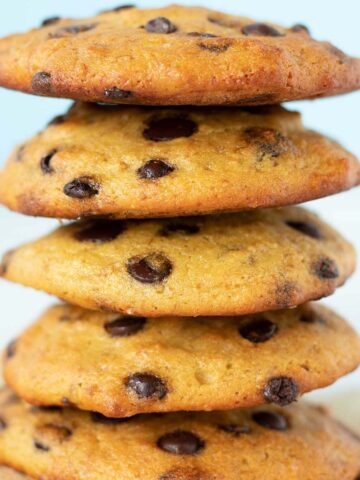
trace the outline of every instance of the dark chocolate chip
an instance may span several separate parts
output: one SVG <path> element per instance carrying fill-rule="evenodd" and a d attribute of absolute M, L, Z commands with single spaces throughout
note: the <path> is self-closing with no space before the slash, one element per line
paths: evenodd
<path fill-rule="evenodd" d="M 32 78 L 32 88 L 34 92 L 39 94 L 43 94 L 45 95 L 50 93 L 51 91 L 52 85 L 52 81 L 51 74 L 46 72 L 39 72 L 35 74 L 34 74 Z"/>
<path fill-rule="evenodd" d="M 252 431 L 248 425 L 227 424 L 221 424 L 217 427 L 222 431 L 231 434 L 237 437 L 243 434 L 248 434 Z"/>
<path fill-rule="evenodd" d="M 33 443 L 35 448 L 43 452 L 48 452 L 50 451 L 50 447 L 47 445 L 46 445 L 40 441 L 36 439 L 34 439 Z"/>
<path fill-rule="evenodd" d="M 323 237 L 320 231 L 316 225 L 308 222 L 300 221 L 292 221 L 290 220 L 285 223 L 290 227 L 306 235 L 315 239 L 319 239 L 323 238 Z"/>
<path fill-rule="evenodd" d="M 65 185 L 63 190 L 66 195 L 72 198 L 81 199 L 89 198 L 98 194 L 100 186 L 93 179 L 89 177 L 84 176 L 73 180 Z"/>
<path fill-rule="evenodd" d="M 7 422 L 3 419 L 5 418 L 0 417 L 0 432 L 6 429 L 7 427 Z"/>
<path fill-rule="evenodd" d="M 287 418 L 279 413 L 267 411 L 258 411 L 254 413 L 253 412 L 252 417 L 255 422 L 261 426 L 268 429 L 280 431 L 284 431 L 289 428 L 289 424 Z"/>
<path fill-rule="evenodd" d="M 284 153 L 288 150 L 290 146 L 290 142 L 288 138 L 278 131 L 271 128 L 263 127 L 248 127 L 244 132 L 245 138 L 250 144 L 254 142 L 260 151 L 260 160 L 262 160 L 264 156 L 268 155 L 273 158 L 278 157 L 283 153 Z"/>
<path fill-rule="evenodd" d="M 41 170 L 46 174 L 50 174 L 54 172 L 54 170 L 50 163 L 52 159 L 57 152 L 57 149 L 53 149 L 47 154 L 41 158 L 40 163 Z"/>
<path fill-rule="evenodd" d="M 55 39 L 60 38 L 72 36 L 89 31 L 95 28 L 98 25 L 93 23 L 94 24 L 72 25 L 65 27 L 63 27 L 49 34 L 49 38 Z"/>
<path fill-rule="evenodd" d="M 145 256 L 136 256 L 129 259 L 127 263 L 127 271 L 134 279 L 142 283 L 148 283 L 150 284 L 159 283 L 166 279 L 171 274 L 173 267 L 171 262 L 163 253 L 152 253 Z"/>
<path fill-rule="evenodd" d="M 9 359 L 15 356 L 16 352 L 17 342 L 16 340 L 12 340 L 8 345 L 6 349 L 6 359 Z"/>
<path fill-rule="evenodd" d="M 105 323 L 104 327 L 107 333 L 112 337 L 126 337 L 131 336 L 137 333 L 143 329 L 146 323 L 146 318 L 142 317 L 121 317 L 112 321 Z"/>
<path fill-rule="evenodd" d="M 65 123 L 67 119 L 67 115 L 61 115 L 54 117 L 48 124 L 48 126 L 53 126 L 60 125 Z"/>
<path fill-rule="evenodd" d="M 153 159 L 148 161 L 141 167 L 137 170 L 137 174 L 141 179 L 145 179 L 154 180 L 168 175 L 173 172 L 175 168 L 164 161 L 159 159 Z"/>
<path fill-rule="evenodd" d="M 161 118 L 154 118 L 149 121 L 148 126 L 144 131 L 143 134 L 146 139 L 157 142 L 168 141 L 183 137 L 190 137 L 199 130 L 197 125 L 194 121 L 187 117 L 178 115 L 179 116 L 172 116 Z"/>
<path fill-rule="evenodd" d="M 177 31 L 177 27 L 168 19 L 164 17 L 157 17 L 153 19 L 146 23 L 144 27 L 147 32 L 152 33 L 169 34 L 173 33 Z"/>
<path fill-rule="evenodd" d="M 101 11 L 100 13 L 106 13 L 119 12 L 123 10 L 128 9 L 135 8 L 135 5 L 133 4 L 125 4 L 123 5 L 122 5 L 115 7 L 114 8 Z"/>
<path fill-rule="evenodd" d="M 198 42 L 198 47 L 204 50 L 210 51 L 210 52 L 218 54 L 223 53 L 227 51 L 231 45 L 230 43 L 225 43 L 219 44 L 211 42 L 200 42 L 199 44 Z"/>
<path fill-rule="evenodd" d="M 187 36 L 193 37 L 208 38 L 218 38 L 218 36 L 210 33 L 202 32 L 190 32 L 186 34 L 188 35 Z"/>
<path fill-rule="evenodd" d="M 188 235 L 194 235 L 200 232 L 200 228 L 198 225 L 194 224 L 189 224 L 183 223 L 179 222 L 181 223 L 170 223 L 161 228 L 159 232 L 160 235 L 164 237 L 168 237 L 175 233 L 175 234 L 178 233 Z"/>
<path fill-rule="evenodd" d="M 293 402 L 297 399 L 299 392 L 299 388 L 296 382 L 292 379 L 284 376 L 274 377 L 269 380 L 266 385 L 263 392 L 264 399 L 268 402 L 277 404 L 281 406 L 286 406 Z"/>
<path fill-rule="evenodd" d="M 101 244 L 109 242 L 114 240 L 122 233 L 123 233 L 126 227 L 124 222 L 120 220 L 96 220 L 77 231 L 74 236 L 78 241 L 85 242 L 89 242 L 97 244 Z"/>
<path fill-rule="evenodd" d="M 239 328 L 239 332 L 242 337 L 249 341 L 253 343 L 262 343 L 267 341 L 273 337 L 277 333 L 278 329 L 277 325 L 271 321 L 265 318 L 255 319 Z"/>
<path fill-rule="evenodd" d="M 313 270 L 316 276 L 317 276 L 321 279 L 334 279 L 338 278 L 340 274 L 339 269 L 335 261 L 328 257 L 322 256 L 313 264 Z"/>
<path fill-rule="evenodd" d="M 309 36 L 310 32 L 310 31 L 308 27 L 302 24 L 295 24 L 290 30 L 295 33 L 304 32 L 308 34 Z"/>
<path fill-rule="evenodd" d="M 152 374 L 146 373 L 135 373 L 128 377 L 125 382 L 126 387 L 131 390 L 136 394 L 139 399 L 153 398 L 162 399 L 167 395 L 168 391 L 166 385 L 162 379 Z"/>
<path fill-rule="evenodd" d="M 57 23 L 61 20 L 61 17 L 57 16 L 53 16 L 55 17 L 51 17 L 44 20 L 41 25 L 43 27 L 53 25 Z"/>
<path fill-rule="evenodd" d="M 131 420 L 132 418 L 133 417 L 119 418 L 113 418 L 107 417 L 97 412 L 91 412 L 90 415 L 91 415 L 91 419 L 94 423 L 98 423 L 106 425 L 113 425 L 125 423 Z"/>
<path fill-rule="evenodd" d="M 205 442 L 197 435 L 189 431 L 181 430 L 177 430 L 161 436 L 157 442 L 157 446 L 161 449 L 169 453 L 180 455 L 194 455 L 200 452 L 205 446 Z"/>
<path fill-rule="evenodd" d="M 283 34 L 276 29 L 275 28 L 263 23 L 254 23 L 256 24 L 251 24 L 243 27 L 241 32 L 245 35 L 250 36 L 264 36 L 277 37 L 284 36 L 284 34 Z"/>
<path fill-rule="evenodd" d="M 125 99 L 130 97 L 134 95 L 133 94 L 132 92 L 128 90 L 123 90 L 116 87 L 111 87 L 113 88 L 105 89 L 104 92 L 104 97 L 113 100 L 121 99 Z"/>
<path fill-rule="evenodd" d="M 318 313 L 312 310 L 305 310 L 300 316 L 300 321 L 304 323 L 312 324 L 316 323 L 325 324 L 326 322 L 324 318 L 318 315 Z"/>

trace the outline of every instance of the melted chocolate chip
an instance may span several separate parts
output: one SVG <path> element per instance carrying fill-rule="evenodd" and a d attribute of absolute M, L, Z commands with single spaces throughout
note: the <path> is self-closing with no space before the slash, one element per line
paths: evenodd
<path fill-rule="evenodd" d="M 190 32 L 186 34 L 188 35 L 187 36 L 193 37 L 208 38 L 218 38 L 218 36 L 210 33 L 202 32 Z"/>
<path fill-rule="evenodd" d="M 112 100 L 125 99 L 130 97 L 134 95 L 133 94 L 132 92 L 128 90 L 123 90 L 116 87 L 111 87 L 113 88 L 105 89 L 104 92 L 104 97 Z"/>
<path fill-rule="evenodd" d="M 60 38 L 73 36 L 82 33 L 89 31 L 93 29 L 98 25 L 96 24 L 85 24 L 81 25 L 72 25 L 65 27 L 59 29 L 49 34 L 49 38 L 55 39 Z"/>
<path fill-rule="evenodd" d="M 47 154 L 41 158 L 40 163 L 41 170 L 46 174 L 50 174 L 54 172 L 54 170 L 50 163 L 52 159 L 57 152 L 57 149 L 53 149 Z"/>
<path fill-rule="evenodd" d="M 15 356 L 16 352 L 17 342 L 16 340 L 12 340 L 8 345 L 6 349 L 6 359 L 10 359 Z"/>
<path fill-rule="evenodd" d="M 130 258 L 127 263 L 127 271 L 134 279 L 142 283 L 148 283 L 150 284 L 159 283 L 166 279 L 171 274 L 173 267 L 171 262 L 163 253 L 152 253 L 144 257 L 138 256 Z"/>
<path fill-rule="evenodd" d="M 159 232 L 160 235 L 164 237 L 168 237 L 174 234 L 178 233 L 188 235 L 194 235 L 200 232 L 200 228 L 198 225 L 194 224 L 178 223 L 170 223 L 161 228 Z"/>
<path fill-rule="evenodd" d="M 146 318 L 142 317 L 121 317 L 112 321 L 105 323 L 104 327 L 107 333 L 112 337 L 126 337 L 131 336 L 137 333 L 143 329 L 146 323 Z"/>
<path fill-rule="evenodd" d="M 289 425 L 288 421 L 286 417 L 280 414 L 275 412 L 262 411 L 258 411 L 254 413 L 253 412 L 252 417 L 255 422 L 261 426 L 268 429 L 280 431 L 284 431 L 288 429 Z"/>
<path fill-rule="evenodd" d="M 90 415 L 91 415 L 91 419 L 94 423 L 98 423 L 106 425 L 113 425 L 125 423 L 131 420 L 132 418 L 133 417 L 121 418 L 113 418 L 107 417 L 97 412 L 91 412 Z"/>
<path fill-rule="evenodd" d="M 276 29 L 275 28 L 263 23 L 254 23 L 256 24 L 251 24 L 246 26 L 242 28 L 242 33 L 247 36 L 264 36 L 277 37 L 284 36 L 283 34 Z"/>
<path fill-rule="evenodd" d="M 247 340 L 253 343 L 262 343 L 267 341 L 273 337 L 277 333 L 278 329 L 277 325 L 267 319 L 264 318 L 260 319 L 256 319 L 240 327 L 239 330 L 240 335 Z"/>
<path fill-rule="evenodd" d="M 227 51 L 231 45 L 230 43 L 225 43 L 219 44 L 207 42 L 201 42 L 199 43 L 198 44 L 199 48 L 218 54 L 223 53 Z"/>
<path fill-rule="evenodd" d="M 249 434 L 251 431 L 250 427 L 247 425 L 227 424 L 222 424 L 217 427 L 222 431 L 233 435 L 237 437 L 243 434 Z"/>
<path fill-rule="evenodd" d="M 313 265 L 313 270 L 316 276 L 322 279 L 334 279 L 338 278 L 340 274 L 339 269 L 335 261 L 330 258 L 322 256 Z"/>
<path fill-rule="evenodd" d="M 135 5 L 133 4 L 125 4 L 123 5 L 122 5 L 115 7 L 111 9 L 101 11 L 100 13 L 104 13 L 119 12 L 123 10 L 128 9 L 135 8 Z"/>
<path fill-rule="evenodd" d="M 43 452 L 48 452 L 50 451 L 50 447 L 48 446 L 36 439 L 34 439 L 33 443 L 35 448 Z"/>
<path fill-rule="evenodd" d="M 177 31 L 177 27 L 168 19 L 164 17 L 157 17 L 153 19 L 146 23 L 144 27 L 147 32 L 152 33 L 169 34 L 173 33 Z"/>
<path fill-rule="evenodd" d="M 146 373 L 135 373 L 127 378 L 125 382 L 126 387 L 131 390 L 136 394 L 139 399 L 145 399 L 150 398 L 163 399 L 167 395 L 168 391 L 166 385 L 162 379 L 152 374 Z"/>
<path fill-rule="evenodd" d="M 278 131 L 271 128 L 261 127 L 250 127 L 245 130 L 244 133 L 246 139 L 250 144 L 254 142 L 260 151 L 260 160 L 262 160 L 264 156 L 268 155 L 273 158 L 278 157 L 289 149 L 290 145 L 289 139 L 283 135 Z"/>
<path fill-rule="evenodd" d="M 179 116 L 172 116 L 161 118 L 154 118 L 149 121 L 148 126 L 144 131 L 143 136 L 148 140 L 157 142 L 168 141 L 183 137 L 190 137 L 199 130 L 197 125 L 194 121 L 187 117 L 177 115 Z"/>
<path fill-rule="evenodd" d="M 205 443 L 200 437 L 193 433 L 189 431 L 181 430 L 177 430 L 170 433 L 168 433 L 159 438 L 157 442 L 157 446 L 161 449 L 169 453 L 180 455 L 194 455 L 198 453 L 205 447 Z"/>
<path fill-rule="evenodd" d="M 280 376 L 282 377 L 274 377 L 268 381 L 264 389 L 263 394 L 265 400 L 270 403 L 274 403 L 279 405 L 284 406 L 288 405 L 293 402 L 297 399 L 299 393 L 299 389 L 297 383 L 292 379 L 288 377 Z"/>
<path fill-rule="evenodd" d="M 309 36 L 310 32 L 310 31 L 308 27 L 302 24 L 295 24 L 290 30 L 295 33 L 303 32 L 308 34 Z"/>
<path fill-rule="evenodd" d="M 76 240 L 83 242 L 89 242 L 97 244 L 101 244 L 109 242 L 115 240 L 119 235 L 125 231 L 125 225 L 123 221 L 119 220 L 96 220 L 83 228 L 77 231 L 74 236 Z"/>
<path fill-rule="evenodd" d="M 70 182 L 65 185 L 63 190 L 66 195 L 72 198 L 81 199 L 89 198 L 98 194 L 100 186 L 95 182 L 92 178 L 84 176 L 85 177 L 80 177 Z"/>
<path fill-rule="evenodd" d="M 53 16 L 55 17 L 51 17 L 44 20 L 41 25 L 43 27 L 53 25 L 57 23 L 61 20 L 61 17 L 57 16 Z"/>
<path fill-rule="evenodd" d="M 7 427 L 7 422 L 3 419 L 5 418 L 0 417 L 0 432 L 6 429 Z"/>
<path fill-rule="evenodd" d="M 147 179 L 154 180 L 168 175 L 175 170 L 175 168 L 162 160 L 158 159 L 154 159 L 148 161 L 141 167 L 137 170 L 137 175 L 142 179 Z"/>
<path fill-rule="evenodd" d="M 316 225 L 308 222 L 298 221 L 292 221 L 290 220 L 285 223 L 290 227 L 306 235 L 315 239 L 319 239 L 323 238 L 321 233 Z"/>
<path fill-rule="evenodd" d="M 45 95 L 50 93 L 51 92 L 52 84 L 52 78 L 50 73 L 44 72 L 39 72 L 35 74 L 34 74 L 32 78 L 32 88 L 34 92 L 39 94 L 43 94 Z"/>
<path fill-rule="evenodd" d="M 306 310 L 301 314 L 300 318 L 299 318 L 301 322 L 310 324 L 319 323 L 324 324 L 326 323 L 324 319 L 325 318 L 320 317 L 315 311 L 310 310 Z"/>

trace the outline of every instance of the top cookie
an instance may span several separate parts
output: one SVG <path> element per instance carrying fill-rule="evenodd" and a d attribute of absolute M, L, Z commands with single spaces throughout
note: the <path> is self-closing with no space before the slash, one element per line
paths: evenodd
<path fill-rule="evenodd" d="M 125 6 L 83 20 L 53 19 L 46 20 L 41 27 L 24 34 L 13 35 L 0 40 L 0 85 L 10 88 L 40 95 L 104 102 L 161 105 L 181 105 L 238 104 L 247 105 L 274 104 L 290 100 L 327 96 L 351 91 L 360 88 L 360 60 L 348 56 L 330 44 L 313 40 L 305 26 L 296 25 L 289 29 L 243 17 L 227 15 L 204 8 L 173 5 L 165 8 L 144 10 Z"/>

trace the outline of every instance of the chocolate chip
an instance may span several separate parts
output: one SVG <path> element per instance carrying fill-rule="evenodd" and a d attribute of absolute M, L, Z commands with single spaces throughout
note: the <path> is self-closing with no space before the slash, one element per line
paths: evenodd
<path fill-rule="evenodd" d="M 285 36 L 276 29 L 275 28 L 263 23 L 254 23 L 256 24 L 251 24 L 246 26 L 242 28 L 242 32 L 244 35 L 251 36 L 265 36 L 276 37 Z"/>
<path fill-rule="evenodd" d="M 285 223 L 290 227 L 306 235 L 315 239 L 319 239 L 323 238 L 323 237 L 320 231 L 316 225 L 308 222 L 298 221 L 292 221 L 290 220 Z"/>
<path fill-rule="evenodd" d="M 277 333 L 278 329 L 277 325 L 268 319 L 263 318 L 261 319 L 255 319 L 239 328 L 239 332 L 242 337 L 249 341 L 253 343 L 262 343 L 267 341 L 273 337 Z"/>
<path fill-rule="evenodd" d="M 14 250 L 10 250 L 4 254 L 1 260 L 0 267 L 0 276 L 5 275 L 7 272 Z"/>
<path fill-rule="evenodd" d="M 249 434 L 251 430 L 249 426 L 247 425 L 227 424 L 221 424 L 217 427 L 222 431 L 231 434 L 237 437 L 243 434 Z"/>
<path fill-rule="evenodd" d="M 50 174 L 54 172 L 54 170 L 50 163 L 52 159 L 57 152 L 57 149 L 53 149 L 47 154 L 41 158 L 40 163 L 41 170 L 46 174 Z"/>
<path fill-rule="evenodd" d="M 147 32 L 152 33 L 168 34 L 173 33 L 177 31 L 177 28 L 171 21 L 164 17 L 157 17 L 153 19 L 146 23 L 144 27 Z"/>
<path fill-rule="evenodd" d="M 200 228 L 198 225 L 194 224 L 189 224 L 183 223 L 179 222 L 181 223 L 170 223 L 166 225 L 160 229 L 159 234 L 164 237 L 168 237 L 172 235 L 174 233 L 178 233 L 188 235 L 194 235 L 200 232 Z"/>
<path fill-rule="evenodd" d="M 146 318 L 142 317 L 121 317 L 112 321 L 105 323 L 104 327 L 107 333 L 112 337 L 126 337 L 131 336 L 137 333 L 143 329 L 146 323 Z"/>
<path fill-rule="evenodd" d="M 76 240 L 83 242 L 89 242 L 97 244 L 101 244 L 109 242 L 115 240 L 120 234 L 124 232 L 125 228 L 124 222 L 120 220 L 96 220 L 83 228 L 77 231 L 74 236 Z"/>
<path fill-rule="evenodd" d="M 124 4 L 111 9 L 101 11 L 100 13 L 105 13 L 118 12 L 127 9 L 135 8 L 135 5 L 133 4 Z"/>
<path fill-rule="evenodd" d="M 12 340 L 8 345 L 6 349 L 6 359 L 9 359 L 15 356 L 16 352 L 17 342 L 16 340 Z"/>
<path fill-rule="evenodd" d="M 132 92 L 128 90 L 123 90 L 116 87 L 111 87 L 113 88 L 105 89 L 104 92 L 104 97 L 107 98 L 114 100 L 123 99 L 130 98 L 128 97 L 134 96 Z"/>
<path fill-rule="evenodd" d="M 43 94 L 45 95 L 50 93 L 51 92 L 52 84 L 52 78 L 50 73 L 44 72 L 39 72 L 35 74 L 34 74 L 32 78 L 32 88 L 34 92 L 39 94 Z"/>
<path fill-rule="evenodd" d="M 136 394 L 139 399 L 152 398 L 163 399 L 167 395 L 168 391 L 164 381 L 160 378 L 152 374 L 146 373 L 135 373 L 128 377 L 125 382 L 126 387 L 131 390 Z"/>
<path fill-rule="evenodd" d="M 202 32 L 190 32 L 186 34 L 188 35 L 187 36 L 193 37 L 208 38 L 218 38 L 218 36 L 210 33 Z"/>
<path fill-rule="evenodd" d="M 252 417 L 255 422 L 261 426 L 268 429 L 280 431 L 284 431 L 289 428 L 289 424 L 287 418 L 279 413 L 266 411 L 258 411 L 254 413 L 253 412 Z"/>
<path fill-rule="evenodd" d="M 340 274 L 339 269 L 335 261 L 328 257 L 322 256 L 313 264 L 313 270 L 316 275 L 321 279 L 334 279 L 338 278 Z"/>
<path fill-rule="evenodd" d="M 37 449 L 43 452 L 48 452 L 50 451 L 50 447 L 48 446 L 36 439 L 34 439 L 33 443 L 36 449 Z"/>
<path fill-rule="evenodd" d="M 200 437 L 193 433 L 189 431 L 181 430 L 177 430 L 170 433 L 168 433 L 159 438 L 157 442 L 157 446 L 161 449 L 169 453 L 180 455 L 194 455 L 198 453 L 205 447 L 205 443 Z"/>
<path fill-rule="evenodd" d="M 266 385 L 263 392 L 264 399 L 268 402 L 277 404 L 281 406 L 286 406 L 293 402 L 297 399 L 299 393 L 299 389 L 297 383 L 293 379 L 283 376 L 271 378 Z"/>
<path fill-rule="evenodd" d="M 319 323 L 324 324 L 326 323 L 324 318 L 320 317 L 315 311 L 309 310 L 305 310 L 301 315 L 299 319 L 301 322 L 310 324 Z"/>
<path fill-rule="evenodd" d="M 54 117 L 48 124 L 48 126 L 52 126 L 64 124 L 67 119 L 67 115 L 61 115 Z"/>
<path fill-rule="evenodd" d="M 221 44 L 200 42 L 199 44 L 198 42 L 198 47 L 204 50 L 210 51 L 210 52 L 218 54 L 223 53 L 227 51 L 231 45 L 230 43 L 223 43 Z"/>
<path fill-rule="evenodd" d="M 148 161 L 141 167 L 137 170 L 137 175 L 142 179 L 147 179 L 154 180 L 168 175 L 175 170 L 175 168 L 162 160 L 158 159 L 154 159 Z"/>
<path fill-rule="evenodd" d="M 57 23 L 61 20 L 61 17 L 57 16 L 53 16 L 55 17 L 51 17 L 44 20 L 41 25 L 43 27 L 53 25 Z"/>
<path fill-rule="evenodd" d="M 199 130 L 197 125 L 194 121 L 187 117 L 178 115 L 179 116 L 172 116 L 161 118 L 154 118 L 149 121 L 148 126 L 143 132 L 143 136 L 148 140 L 157 142 L 168 141 L 178 138 L 185 137 L 190 137 Z"/>
<path fill-rule="evenodd" d="M 249 127 L 244 132 L 245 138 L 250 144 L 254 143 L 260 151 L 260 161 L 267 155 L 274 158 L 279 156 L 284 153 L 289 149 L 290 145 L 290 140 L 278 131 L 271 128 L 263 127 Z"/>
<path fill-rule="evenodd" d="M 91 197 L 97 195 L 99 191 L 100 186 L 93 179 L 89 177 L 84 176 L 73 180 L 65 185 L 63 190 L 66 195 L 72 198 L 82 199 Z"/>
<path fill-rule="evenodd" d="M 49 38 L 55 39 L 60 38 L 72 36 L 89 31 L 95 28 L 98 25 L 93 23 L 94 24 L 72 25 L 65 27 L 63 27 L 49 34 Z"/>
<path fill-rule="evenodd" d="M 119 418 L 113 418 L 107 417 L 97 412 L 91 412 L 90 415 L 91 415 L 91 419 L 94 423 L 98 423 L 106 425 L 113 425 L 125 423 L 131 420 L 132 418 L 133 417 Z"/>
<path fill-rule="evenodd" d="M 310 32 L 310 31 L 308 27 L 302 24 L 295 24 L 290 30 L 295 33 L 303 32 L 308 34 L 309 36 Z"/>
<path fill-rule="evenodd" d="M 7 422 L 3 419 L 5 418 L 0 417 L 0 432 L 6 429 L 7 427 Z"/>
<path fill-rule="evenodd" d="M 159 283 L 166 279 L 171 274 L 173 267 L 171 262 L 163 253 L 152 253 L 143 257 L 137 256 L 130 258 L 127 263 L 127 271 L 134 279 L 142 283 L 148 283 L 150 284 Z"/>

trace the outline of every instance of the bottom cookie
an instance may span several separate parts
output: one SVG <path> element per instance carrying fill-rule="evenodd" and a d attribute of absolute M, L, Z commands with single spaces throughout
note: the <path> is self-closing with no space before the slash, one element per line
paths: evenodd
<path fill-rule="evenodd" d="M 298 404 L 285 408 L 267 406 L 259 408 L 222 412 L 198 413 L 155 414 L 141 415 L 125 420 L 110 419 L 97 414 L 86 413 L 66 408 L 42 408 L 28 406 L 14 396 L 10 390 L 5 389 L 0 394 L 0 461 L 27 473 L 35 478 L 70 480 L 140 480 L 251 480 L 283 480 L 354 480 L 360 471 L 360 439 L 329 417 L 323 409 L 306 404 Z"/>

